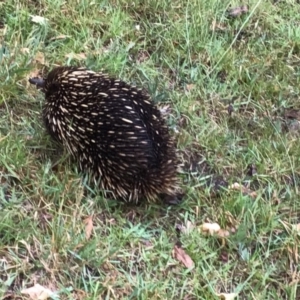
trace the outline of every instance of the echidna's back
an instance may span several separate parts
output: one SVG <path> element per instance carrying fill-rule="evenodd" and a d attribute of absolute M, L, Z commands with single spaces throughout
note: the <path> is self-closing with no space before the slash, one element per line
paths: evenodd
<path fill-rule="evenodd" d="M 96 178 L 100 176 L 102 187 L 113 191 L 116 196 L 121 196 L 128 200 L 136 201 L 140 198 L 144 197 L 152 199 L 161 193 L 174 194 L 176 189 L 176 175 L 177 163 L 174 144 L 169 135 L 167 127 L 158 110 L 152 103 L 147 95 L 121 81 L 112 79 L 101 73 L 97 73 L 83 69 L 61 68 L 50 73 L 46 82 L 46 101 L 44 111 L 44 117 L 46 125 L 51 135 L 58 138 L 79 161 L 82 170 L 93 171 Z"/>

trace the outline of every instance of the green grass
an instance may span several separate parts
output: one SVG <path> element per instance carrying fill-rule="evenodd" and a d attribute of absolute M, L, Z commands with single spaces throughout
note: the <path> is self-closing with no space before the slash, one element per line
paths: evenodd
<path fill-rule="evenodd" d="M 196 0 L 94 1 L 16 1 L 8 0 L 0 3 L 0 234 L 0 299 L 27 299 L 20 291 L 37 283 L 60 292 L 61 299 L 217 299 L 216 292 L 239 293 L 237 299 L 299 299 L 299 235 L 290 228 L 299 223 L 300 203 L 298 194 L 300 181 L 299 113 L 300 7 L 298 1 L 267 1 L 249 0 L 249 13 L 236 18 L 227 18 L 226 9 L 240 5 L 239 1 Z M 181 181 L 186 194 L 183 203 L 175 207 L 158 204 L 143 204 L 136 207 L 103 198 L 101 192 L 88 186 L 67 157 L 57 149 L 45 132 L 41 118 L 43 95 L 28 83 L 28 78 L 39 70 L 43 75 L 56 65 L 85 65 L 94 70 L 104 70 L 113 76 L 148 89 L 155 102 L 172 108 L 167 120 L 176 139 L 183 170 Z M 207 221 L 216 222 L 223 228 L 237 226 L 237 231 L 224 240 L 199 234 L 198 226 Z M 196 264 L 190 271 L 172 257 L 172 250 L 178 240 Z M 253 198 L 227 188 L 234 182 L 248 185 L 258 196 Z M 175 226 L 191 221 L 196 227 L 190 234 L 178 233 Z M 93 214 L 93 234 L 88 240 L 85 235 L 84 219 Z M 31 15 L 46 17 L 47 21 L 41 24 L 32 22 Z M 286 110 L 292 110 L 297 116 L 291 119 L 286 116 Z M 249 172 L 250 164 L 255 164 L 256 174 Z M 235 109 L 232 115 L 227 114 L 229 104 Z"/>

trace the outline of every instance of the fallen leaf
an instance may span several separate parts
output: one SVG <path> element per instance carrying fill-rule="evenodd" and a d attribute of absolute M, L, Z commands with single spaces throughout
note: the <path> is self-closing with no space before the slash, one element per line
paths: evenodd
<path fill-rule="evenodd" d="M 31 17 L 31 21 L 34 23 L 42 25 L 45 25 L 48 21 L 48 19 L 40 16 L 34 15 L 29 16 Z"/>
<path fill-rule="evenodd" d="M 247 5 L 241 5 L 243 6 L 236 7 L 232 9 L 228 10 L 228 15 L 231 17 L 237 17 L 248 12 L 248 10 L 249 10 Z"/>
<path fill-rule="evenodd" d="M 24 289 L 20 293 L 29 295 L 30 299 L 35 300 L 42 300 L 47 299 L 50 297 L 54 296 L 55 293 L 51 291 L 51 290 L 44 287 L 39 284 L 36 284 L 30 288 Z"/>
<path fill-rule="evenodd" d="M 175 259 L 183 263 L 185 267 L 190 268 L 194 267 L 194 263 L 192 259 L 190 257 L 180 246 L 176 245 L 175 244 L 173 251 L 173 255 Z"/>
<path fill-rule="evenodd" d="M 200 226 L 200 230 L 203 234 L 204 233 L 208 234 L 213 235 L 219 232 L 221 228 L 219 224 L 215 223 L 204 223 Z"/>
<path fill-rule="evenodd" d="M 86 58 L 85 52 L 84 54 L 83 52 L 78 54 L 72 53 L 68 53 L 70 54 L 65 55 L 66 58 L 80 60 L 85 60 Z"/>
<path fill-rule="evenodd" d="M 93 227 L 93 216 L 89 216 L 84 220 L 85 228 L 86 238 L 89 239 L 92 233 Z"/>
<path fill-rule="evenodd" d="M 220 299 L 227 300 L 233 300 L 236 296 L 237 298 L 237 294 L 235 293 L 219 293 L 221 294 L 216 294 Z"/>

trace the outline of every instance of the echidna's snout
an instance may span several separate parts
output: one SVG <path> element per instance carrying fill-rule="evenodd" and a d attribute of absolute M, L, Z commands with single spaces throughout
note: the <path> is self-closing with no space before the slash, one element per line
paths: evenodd
<path fill-rule="evenodd" d="M 29 81 L 32 84 L 37 85 L 35 86 L 39 89 L 43 89 L 45 85 L 45 80 L 42 78 L 36 77 L 32 77 L 34 78 L 30 78 Z"/>

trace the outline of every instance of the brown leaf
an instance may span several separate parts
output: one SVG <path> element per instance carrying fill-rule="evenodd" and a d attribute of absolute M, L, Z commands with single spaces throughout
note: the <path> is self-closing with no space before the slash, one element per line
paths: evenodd
<path fill-rule="evenodd" d="M 173 251 L 173 255 L 175 259 L 183 263 L 185 267 L 190 268 L 194 267 L 194 263 L 192 259 L 190 257 L 185 251 L 185 250 L 180 247 L 181 246 L 175 245 Z"/>
<path fill-rule="evenodd" d="M 231 17 L 237 17 L 248 12 L 248 10 L 249 10 L 247 5 L 241 5 L 243 6 L 236 7 L 232 9 L 228 10 L 228 15 Z"/>
<path fill-rule="evenodd" d="M 84 221 L 85 226 L 85 230 L 86 238 L 89 239 L 92 233 L 93 227 L 93 216 L 88 216 Z"/>
<path fill-rule="evenodd" d="M 30 299 L 35 300 L 42 300 L 47 299 L 55 294 L 51 290 L 44 287 L 38 284 L 36 284 L 30 288 L 24 289 L 20 293 L 29 295 Z"/>

